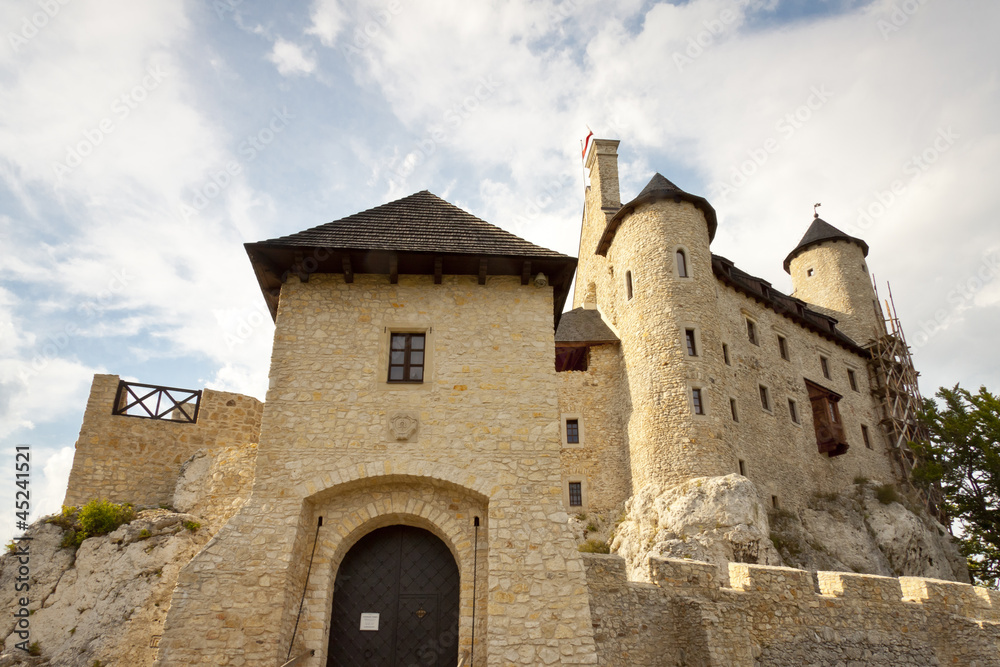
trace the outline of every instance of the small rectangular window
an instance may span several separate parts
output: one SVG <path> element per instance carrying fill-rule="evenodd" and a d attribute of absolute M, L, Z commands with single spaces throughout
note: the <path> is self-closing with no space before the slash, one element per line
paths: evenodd
<path fill-rule="evenodd" d="M 569 503 L 571 507 L 582 507 L 582 482 L 569 482 L 568 486 L 569 496 Z"/>
<path fill-rule="evenodd" d="M 702 394 L 702 389 L 698 388 L 694 388 L 692 391 L 692 397 L 694 413 L 700 415 L 704 415 L 705 412 Z"/>
<path fill-rule="evenodd" d="M 779 335 L 777 338 L 778 342 L 779 351 L 781 358 L 785 360 L 789 360 L 789 356 L 788 351 L 787 342 L 785 337 Z"/>
<path fill-rule="evenodd" d="M 771 496 L 772 502 L 772 506 L 776 509 L 780 508 L 779 507 L 779 503 L 778 496 L 774 495 Z"/>
<path fill-rule="evenodd" d="M 849 382 L 851 389 L 855 391 L 859 391 L 855 370 L 849 369 L 847 371 Z"/>
<path fill-rule="evenodd" d="M 686 256 L 683 250 L 677 250 L 676 253 L 677 273 L 679 277 L 688 277 L 687 260 Z"/>
<path fill-rule="evenodd" d="M 757 345 L 758 343 L 757 333 L 756 326 L 755 322 L 749 319 L 746 319 L 746 323 L 748 339 L 751 343 Z"/>
<path fill-rule="evenodd" d="M 626 271 L 626 285 L 627 299 L 630 300 L 633 298 L 633 289 L 632 276 L 631 271 Z"/>
<path fill-rule="evenodd" d="M 723 343 L 722 347 L 723 351 L 724 361 L 727 366 L 731 365 L 728 345 Z"/>
<path fill-rule="evenodd" d="M 730 397 L 731 414 L 734 422 L 739 422 L 736 399 Z"/>
<path fill-rule="evenodd" d="M 565 424 L 566 432 L 566 439 L 567 443 L 580 443 L 579 432 L 579 423 L 578 419 L 567 419 Z"/>
<path fill-rule="evenodd" d="M 694 329 L 685 329 L 685 337 L 687 352 L 688 356 L 697 356 L 697 351 L 695 331 Z"/>
<path fill-rule="evenodd" d="M 759 387 L 759 391 L 762 408 L 767 411 L 771 410 L 770 404 L 769 391 L 767 387 L 760 385 Z"/>
<path fill-rule="evenodd" d="M 738 460 L 738 464 L 739 474 L 742 476 L 746 476 L 746 470 L 745 461 L 743 460 Z"/>
<path fill-rule="evenodd" d="M 411 383 L 421 383 L 423 379 L 425 347 L 425 333 L 392 333 L 390 341 L 390 353 L 388 382 Z"/>
<path fill-rule="evenodd" d="M 792 422 L 798 424 L 799 420 L 797 409 L 797 403 L 792 399 L 788 399 L 788 406 L 790 418 Z"/>
<path fill-rule="evenodd" d="M 868 428 L 866 425 L 861 425 L 861 430 L 864 444 L 868 449 L 872 449 Z"/>
<path fill-rule="evenodd" d="M 825 378 L 830 379 L 831 377 L 829 367 L 829 362 L 826 356 L 820 356 L 821 369 L 823 374 Z"/>

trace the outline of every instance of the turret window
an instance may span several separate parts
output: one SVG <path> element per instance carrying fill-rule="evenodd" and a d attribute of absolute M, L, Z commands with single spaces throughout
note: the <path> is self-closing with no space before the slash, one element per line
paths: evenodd
<path fill-rule="evenodd" d="M 693 357 L 698 356 L 698 349 L 695 330 L 690 328 L 685 330 L 685 339 L 687 355 Z"/>
<path fill-rule="evenodd" d="M 633 297 L 633 287 L 632 276 L 631 271 L 626 271 L 625 280 L 626 292 L 627 300 L 631 300 Z"/>
<path fill-rule="evenodd" d="M 706 411 L 701 388 L 692 388 L 692 405 L 694 413 L 698 415 L 705 415 Z"/>
<path fill-rule="evenodd" d="M 684 250 L 678 249 L 675 254 L 677 276 L 684 278 L 689 277 L 688 264 L 686 254 Z"/>

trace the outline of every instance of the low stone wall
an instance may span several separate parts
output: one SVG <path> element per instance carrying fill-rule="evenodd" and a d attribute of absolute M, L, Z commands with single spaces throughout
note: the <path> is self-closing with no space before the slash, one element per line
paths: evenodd
<path fill-rule="evenodd" d="M 217 448 L 258 442 L 263 404 L 255 398 L 233 393 L 203 390 L 197 423 L 187 423 L 112 415 L 119 379 L 118 375 L 95 375 L 78 441 L 64 505 L 80 505 L 96 497 L 143 506 L 168 505 L 172 503 L 176 483 L 183 463 L 200 449 L 212 454 Z"/>
<path fill-rule="evenodd" d="M 651 585 L 626 581 L 624 563 L 618 556 L 585 555 L 596 641 L 601 665 L 694 665 L 794 667 L 814 664 L 873 665 L 878 666 L 952 664 L 983 667 L 1000 664 L 1000 592 L 958 583 L 912 577 L 894 578 L 836 572 L 810 573 L 802 570 L 735 563 L 729 565 L 730 588 L 721 587 L 716 566 L 695 561 L 650 558 Z"/>

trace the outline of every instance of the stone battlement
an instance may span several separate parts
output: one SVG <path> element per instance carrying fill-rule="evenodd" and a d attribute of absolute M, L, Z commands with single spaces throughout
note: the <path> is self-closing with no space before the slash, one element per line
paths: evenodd
<path fill-rule="evenodd" d="M 197 420 L 191 423 L 114 414 L 115 401 L 118 394 L 119 376 L 98 374 L 94 378 L 78 440 L 64 505 L 80 505 L 94 498 L 101 498 L 143 506 L 170 505 L 183 462 L 200 450 L 211 452 L 221 447 L 257 443 L 264 404 L 253 397 L 207 389 L 202 392 Z"/>
<path fill-rule="evenodd" d="M 1000 665 L 1000 592 L 966 584 L 914 577 L 895 578 L 839 572 L 812 573 L 797 569 L 736 563 L 729 563 L 730 587 L 722 587 L 715 564 L 653 557 L 649 561 L 652 585 L 626 581 L 624 561 L 616 556 L 585 556 L 601 665 L 679 664 L 734 665 L 801 665 L 838 655 L 870 665 L 925 664 Z M 694 625 L 681 629 L 663 625 L 666 618 L 685 619 Z M 657 662 L 657 656 L 669 656 L 665 662 Z"/>

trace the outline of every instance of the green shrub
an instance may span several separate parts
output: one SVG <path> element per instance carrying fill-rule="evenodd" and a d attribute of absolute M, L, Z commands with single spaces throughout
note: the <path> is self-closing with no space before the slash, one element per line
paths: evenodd
<path fill-rule="evenodd" d="M 853 481 L 855 485 L 862 485 L 866 484 L 869 480 L 867 477 L 861 476 L 856 476 Z"/>
<path fill-rule="evenodd" d="M 78 517 L 79 524 L 88 537 L 102 535 L 112 532 L 120 526 L 130 522 L 135 518 L 135 512 L 131 504 L 123 504 L 113 503 L 105 499 L 96 499 L 90 501 L 80 509 Z"/>
<path fill-rule="evenodd" d="M 28 654 L 32 656 L 41 656 L 41 650 L 39 642 L 35 641 L 29 645 L 28 650 Z"/>
<path fill-rule="evenodd" d="M 151 537 L 151 532 L 147 529 L 143 529 L 139 532 L 138 537 L 140 539 L 146 539 L 150 537 Z"/>
<path fill-rule="evenodd" d="M 585 553 L 593 553 L 606 554 L 610 553 L 610 548 L 607 542 L 593 539 L 591 539 L 578 546 L 578 551 Z"/>
<path fill-rule="evenodd" d="M 876 488 L 875 494 L 879 502 L 885 505 L 888 505 L 894 502 L 899 502 L 900 498 L 895 487 L 891 484 L 885 484 Z"/>
<path fill-rule="evenodd" d="M 199 522 L 192 521 L 184 521 L 182 525 L 186 529 L 192 532 L 196 532 L 200 529 L 201 525 Z"/>

